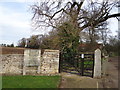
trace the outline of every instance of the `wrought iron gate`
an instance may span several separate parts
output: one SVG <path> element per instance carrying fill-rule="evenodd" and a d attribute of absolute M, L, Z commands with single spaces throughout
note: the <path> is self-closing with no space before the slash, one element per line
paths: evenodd
<path fill-rule="evenodd" d="M 63 70 L 63 72 L 71 73 L 76 72 L 76 74 L 78 74 L 82 76 L 88 76 L 93 77 L 94 69 L 94 52 L 79 52 L 79 54 L 72 55 L 74 56 L 71 58 L 71 61 L 73 61 L 72 67 L 69 63 L 68 65 L 64 62 L 61 60 L 60 64 L 61 62 L 60 66 L 63 66 L 61 68 L 62 71 L 60 71 L 61 73 Z"/>
<path fill-rule="evenodd" d="M 93 77 L 94 69 L 94 53 L 92 52 L 81 52 L 81 54 L 80 52 L 78 56 L 80 57 L 77 57 L 76 61 L 77 59 L 77 68 L 80 74 L 80 75 L 84 76 L 88 76 Z"/>
<path fill-rule="evenodd" d="M 87 53 L 81 54 L 81 71 L 81 75 L 85 76 L 89 76 L 93 77 L 94 69 L 94 54 L 89 52 L 90 53 Z M 83 58 L 82 56 L 83 54 L 84 56 Z"/>

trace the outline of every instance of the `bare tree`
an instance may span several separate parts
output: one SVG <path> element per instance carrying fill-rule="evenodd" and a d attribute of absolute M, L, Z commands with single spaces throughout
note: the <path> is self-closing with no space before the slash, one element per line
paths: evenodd
<path fill-rule="evenodd" d="M 26 38 L 22 38 L 22 39 L 18 41 L 18 47 L 25 47 L 27 39 Z"/>
<path fill-rule="evenodd" d="M 64 22 L 68 21 L 72 22 L 74 26 L 78 28 L 80 32 L 81 31 L 84 30 L 84 29 L 89 27 L 93 28 L 99 24 L 107 20 L 107 19 L 120 16 L 120 13 L 112 14 L 110 14 L 111 9 L 117 4 L 117 2 L 111 3 L 107 0 L 100 3 L 96 2 L 92 2 L 92 1 L 88 3 L 89 4 L 85 6 L 83 3 L 86 1 L 84 0 L 79 1 L 75 0 L 69 1 L 65 3 L 61 0 L 60 0 L 57 2 L 48 0 L 44 2 L 39 2 L 33 5 L 32 6 L 32 10 L 34 14 L 32 20 L 33 18 L 34 25 L 35 23 L 36 28 L 44 26 L 47 27 L 52 26 L 53 28 L 57 28 L 57 25 L 61 25 Z"/>
<path fill-rule="evenodd" d="M 87 0 L 74 0 L 65 2 L 65 1 L 60 0 L 56 1 L 47 0 L 43 2 L 38 2 L 35 4 L 31 6 L 33 13 L 33 17 L 32 19 L 36 29 L 42 27 L 50 27 L 55 28 L 58 30 L 59 30 L 60 35 L 59 35 L 61 39 L 60 39 L 62 50 L 61 48 L 62 54 L 65 60 L 70 60 L 73 58 L 72 60 L 74 60 L 74 55 L 78 52 L 79 40 L 79 35 L 81 31 L 86 30 L 92 30 L 88 33 L 92 35 L 91 37 L 91 41 L 94 41 L 95 33 L 95 28 L 98 27 L 104 22 L 110 18 L 116 17 L 120 17 L 120 13 L 110 14 L 110 12 L 112 9 L 117 3 L 118 2 L 110 2 L 107 0 L 105 0 L 101 2 L 89 0 L 88 1 L 86 5 L 85 3 Z M 73 63 L 74 65 L 74 61 L 73 61 L 70 61 L 72 65 Z"/>

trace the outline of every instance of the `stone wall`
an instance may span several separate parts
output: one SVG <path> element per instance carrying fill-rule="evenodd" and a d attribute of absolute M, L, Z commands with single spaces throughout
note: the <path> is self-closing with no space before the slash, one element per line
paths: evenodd
<path fill-rule="evenodd" d="M 1 69 L 3 70 L 0 70 L 0 73 L 5 74 L 21 74 L 22 72 L 23 61 L 24 55 L 20 54 L 4 54 L 6 55 L 1 55 L 0 58 L 3 58 L 1 60 L 3 61 L 0 61 L 1 63 L 0 64 L 3 64 L 1 66 L 3 67 Z"/>
<path fill-rule="evenodd" d="M 59 71 L 59 50 L 45 50 L 42 55 L 41 62 L 41 70 L 40 68 L 41 72 L 41 73 L 45 74 L 48 73 L 53 74 L 54 73 L 58 73 Z"/>
<path fill-rule="evenodd" d="M 0 61 L 1 62 L 0 65 L 2 64 L 2 68 L 0 68 L 0 73 L 5 74 L 23 74 L 23 72 L 24 68 L 23 68 L 25 64 L 24 61 L 24 55 L 22 54 L 3 54 L 5 55 L 1 55 L 0 58 L 2 58 Z M 40 73 L 39 74 L 55 74 L 59 72 L 59 50 L 44 50 L 44 51 L 41 56 L 40 59 L 40 66 L 39 64 L 40 68 L 39 66 Z M 34 66 L 26 66 L 26 74 L 29 73 L 29 74 L 31 73 L 38 74 L 35 72 L 37 72 L 38 67 Z"/>

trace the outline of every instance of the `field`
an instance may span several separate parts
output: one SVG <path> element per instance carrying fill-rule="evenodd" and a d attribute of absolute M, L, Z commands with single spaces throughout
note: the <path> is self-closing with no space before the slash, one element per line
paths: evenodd
<path fill-rule="evenodd" d="M 0 47 L 1 54 L 24 54 L 24 50 L 25 48 L 12 47 Z"/>
<path fill-rule="evenodd" d="M 59 86 L 60 80 L 61 77 L 59 76 L 3 76 L 2 79 L 2 88 L 57 88 Z"/>

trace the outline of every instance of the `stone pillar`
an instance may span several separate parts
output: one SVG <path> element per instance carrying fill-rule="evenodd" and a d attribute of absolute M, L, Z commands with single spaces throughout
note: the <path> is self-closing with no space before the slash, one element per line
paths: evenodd
<path fill-rule="evenodd" d="M 102 77 L 101 76 L 101 50 L 100 49 L 96 49 L 94 53 L 94 75 L 92 75 L 96 78 Z"/>
<path fill-rule="evenodd" d="M 38 68 L 37 72 L 39 75 L 40 71 L 41 61 L 40 63 L 41 59 L 41 50 L 39 50 L 38 53 L 37 59 L 38 63 L 38 67 L 37 70 Z"/>
<path fill-rule="evenodd" d="M 24 52 L 24 56 L 23 67 L 23 75 L 26 75 L 26 67 L 28 63 L 27 64 L 29 57 L 29 50 L 27 48 Z"/>
<path fill-rule="evenodd" d="M 37 72 L 39 75 L 40 71 L 40 62 L 41 54 L 41 50 L 31 49 L 26 49 L 24 52 L 24 57 L 23 70 L 23 75 L 26 75 L 26 67 L 30 67 L 29 66 L 33 67 L 37 67 Z M 27 69 L 27 71 L 28 71 L 28 70 Z"/>
<path fill-rule="evenodd" d="M 52 74 L 59 73 L 59 50 L 53 50 L 45 49 L 43 54 L 42 55 L 41 69 L 41 73 L 44 74 Z"/>

